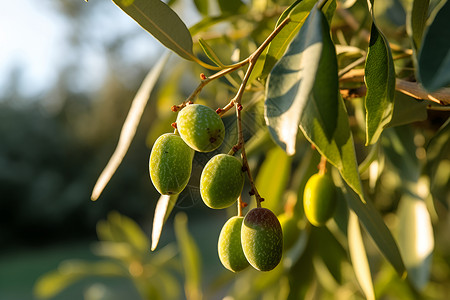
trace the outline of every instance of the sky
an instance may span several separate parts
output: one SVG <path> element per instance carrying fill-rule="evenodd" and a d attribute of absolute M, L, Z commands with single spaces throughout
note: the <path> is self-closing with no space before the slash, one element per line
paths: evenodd
<path fill-rule="evenodd" d="M 133 33 L 133 37 L 123 48 L 128 60 L 134 61 L 147 60 L 150 56 L 154 56 L 163 49 L 153 38 L 109 0 L 90 0 L 104 3 L 95 7 L 82 0 L 73 0 L 84 9 L 92 9 L 96 13 L 89 14 L 79 30 L 84 31 L 88 39 L 75 54 L 67 38 L 73 30 L 69 21 L 56 8 L 57 0 L 16 0 L 3 2 L 0 12 L 0 96 L 5 93 L 11 76 L 11 71 L 20 69 L 19 78 L 19 91 L 26 97 L 32 97 L 44 93 L 58 80 L 59 70 L 75 59 L 78 67 L 77 75 L 73 82 L 74 88 L 83 91 L 94 90 L 100 86 L 107 70 L 106 63 L 104 44 L 120 34 L 127 32 Z"/>

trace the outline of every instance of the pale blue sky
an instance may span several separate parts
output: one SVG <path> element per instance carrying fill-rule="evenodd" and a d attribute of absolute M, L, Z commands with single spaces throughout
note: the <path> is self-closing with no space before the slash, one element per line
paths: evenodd
<path fill-rule="evenodd" d="M 26 97 L 32 97 L 43 93 L 58 80 L 58 70 L 76 59 L 78 69 L 73 83 L 75 89 L 86 90 L 91 90 L 100 86 L 106 71 L 106 63 L 104 49 L 104 43 L 113 39 L 119 34 L 127 32 L 133 33 L 133 38 L 122 47 L 125 60 L 147 62 L 151 66 L 149 58 L 162 50 L 161 46 L 132 20 L 109 0 L 91 0 L 100 2 L 94 11 L 94 6 L 81 0 L 73 0 L 85 10 L 92 9 L 93 13 L 83 19 L 86 23 L 81 25 L 78 30 L 82 31 L 88 38 L 75 53 L 66 39 L 73 29 L 67 21 L 58 13 L 56 0 L 16 0 L 12 1 L 3 1 L 0 13 L 0 94 L 6 93 L 6 85 L 13 69 L 21 67 L 23 71 L 20 76 L 20 90 Z"/>

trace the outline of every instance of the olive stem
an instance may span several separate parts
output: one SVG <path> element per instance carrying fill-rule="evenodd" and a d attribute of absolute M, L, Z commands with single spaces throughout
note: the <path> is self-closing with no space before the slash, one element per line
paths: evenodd
<path fill-rule="evenodd" d="M 318 165 L 319 172 L 317 172 L 321 175 L 324 175 L 326 172 L 327 158 L 325 156 L 321 156 L 321 160 L 319 164 Z"/>
<path fill-rule="evenodd" d="M 242 199 L 241 195 L 239 195 L 237 203 L 238 209 L 238 215 L 236 216 L 241 217 L 243 215 L 242 210 L 243 206 L 242 203 Z"/>
<path fill-rule="evenodd" d="M 249 66 L 236 96 L 223 108 L 219 114 L 221 116 L 234 106 L 237 100 L 239 104 L 241 98 L 250 75 L 257 60 L 262 53 L 265 49 L 286 24 L 290 22 L 290 18 L 288 17 L 282 21 L 257 49 L 249 57 L 242 61 L 234 65 L 228 67 L 219 71 L 208 77 L 202 77 L 201 81 L 197 87 L 182 104 L 178 105 L 178 109 L 182 109 L 189 101 L 193 101 L 196 97 L 208 83 L 214 80 L 234 71 L 242 67 L 247 64 L 249 64 Z"/>

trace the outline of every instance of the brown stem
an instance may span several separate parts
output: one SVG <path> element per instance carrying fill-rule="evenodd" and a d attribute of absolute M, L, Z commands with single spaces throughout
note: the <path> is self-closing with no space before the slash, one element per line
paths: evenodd
<path fill-rule="evenodd" d="M 321 175 L 323 175 L 327 172 L 326 171 L 327 160 L 325 156 L 321 156 L 321 160 L 319 164 L 318 165 L 319 172 L 317 172 Z"/>

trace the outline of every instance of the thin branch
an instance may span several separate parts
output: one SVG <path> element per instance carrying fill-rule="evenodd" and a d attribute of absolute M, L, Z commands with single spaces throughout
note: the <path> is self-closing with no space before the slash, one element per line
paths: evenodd
<path fill-rule="evenodd" d="M 441 105 L 450 105 L 450 88 L 442 88 L 437 91 L 432 93 L 428 93 L 418 82 L 412 82 L 397 78 L 396 81 L 396 90 L 416 99 L 427 100 L 432 101 Z M 341 82 L 364 82 L 364 69 L 352 69 L 352 70 L 343 75 L 340 79 Z M 361 97 L 365 96 L 366 90 L 366 86 L 362 86 L 351 90 L 351 94 L 355 97 Z M 345 91 L 347 89 L 341 89 Z"/>

